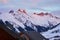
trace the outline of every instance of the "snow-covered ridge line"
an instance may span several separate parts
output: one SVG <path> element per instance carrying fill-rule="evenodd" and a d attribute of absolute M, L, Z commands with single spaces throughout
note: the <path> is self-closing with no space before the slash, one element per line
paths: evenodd
<path fill-rule="evenodd" d="M 46 13 L 42 12 L 38 13 L 34 13 L 31 15 L 30 16 L 28 12 L 27 14 L 27 11 L 23 9 L 18 9 L 17 11 L 11 10 L 10 9 L 9 14 L 13 15 L 15 18 L 21 21 L 24 21 L 21 23 L 25 23 L 27 19 L 28 20 L 30 21 L 34 24 L 41 25 L 46 25 L 46 22 L 48 26 L 48 21 L 53 22 L 51 21 L 58 23 L 60 23 L 60 18 L 55 16 L 50 13 Z M 37 19 L 37 20 L 36 21 L 36 19 Z"/>

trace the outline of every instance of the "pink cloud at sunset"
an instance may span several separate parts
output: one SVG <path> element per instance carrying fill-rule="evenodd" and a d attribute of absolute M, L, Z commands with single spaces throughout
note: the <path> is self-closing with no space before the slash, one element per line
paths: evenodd
<path fill-rule="evenodd" d="M 8 0 L 0 0 L 0 2 L 4 3 L 4 4 L 8 3 Z"/>
<path fill-rule="evenodd" d="M 43 9 L 47 11 L 53 11 L 60 10 L 60 0 L 0 0 L 0 8 L 19 8 L 30 9 L 34 9 L 32 10 L 39 9 L 37 10 L 42 9 Z"/>

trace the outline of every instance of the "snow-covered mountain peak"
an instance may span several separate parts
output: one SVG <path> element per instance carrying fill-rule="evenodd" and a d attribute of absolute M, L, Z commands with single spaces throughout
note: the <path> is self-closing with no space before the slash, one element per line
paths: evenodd
<path fill-rule="evenodd" d="M 59 29 L 60 30 L 59 26 L 60 27 L 59 25 L 60 25 L 60 17 L 57 17 L 57 16 L 53 15 L 52 14 L 47 12 L 48 13 L 40 12 L 40 13 L 36 13 L 35 11 L 33 14 L 30 15 L 30 13 L 25 10 L 22 9 L 18 9 L 17 11 L 11 10 L 9 12 L 6 12 L 6 13 L 0 13 L 0 20 L 2 20 L 6 24 L 6 22 L 8 22 L 13 25 L 13 26 L 17 30 L 17 28 L 19 28 L 19 27 L 23 28 L 25 30 L 29 31 L 29 30 L 34 30 L 39 32 L 44 32 L 41 34 L 44 35 L 46 38 L 51 38 L 52 35 L 54 36 L 55 35 L 56 36 L 55 33 L 53 33 L 53 32 L 55 32 L 55 30 L 58 30 Z M 49 34 L 52 34 L 52 35 L 49 35 Z M 59 33 L 57 33 L 59 35 Z M 7 24 L 8 25 L 8 24 Z M 52 32 L 53 31 L 53 32 Z M 51 32 L 52 32 L 52 33 Z M 53 33 L 53 34 L 52 34 Z M 54 35 L 53 35 L 54 34 Z M 48 36 L 47 35 L 48 35 Z M 46 36 L 47 36 L 47 37 Z M 49 37 L 48 37 L 49 36 Z"/>
<path fill-rule="evenodd" d="M 18 9 L 18 13 L 22 13 L 26 14 L 27 13 L 26 10 L 22 9 Z"/>
<path fill-rule="evenodd" d="M 51 24 L 56 25 L 57 23 L 60 23 L 60 20 L 59 17 L 57 17 L 51 14 L 51 13 L 48 13 L 48 12 L 47 13 L 41 12 L 41 13 L 33 13 L 32 15 L 29 15 L 29 13 L 26 10 L 23 9 L 18 9 L 17 11 L 11 10 L 9 11 L 9 13 L 7 13 L 7 15 L 5 15 L 6 13 L 4 14 L 4 17 L 7 17 L 7 18 L 4 19 L 8 19 L 8 15 L 12 15 L 12 16 L 9 16 L 10 17 L 13 19 L 13 17 L 14 17 L 14 19 L 15 19 L 20 22 L 23 23 L 23 24 L 26 23 L 27 20 L 36 25 L 45 26 L 46 25 L 46 26 L 49 26 L 48 20 Z M 12 16 L 14 16 L 12 17 Z M 3 16 L 2 17 L 3 17 Z"/>
<path fill-rule="evenodd" d="M 60 19 L 57 18 L 60 18 L 53 15 L 50 13 L 43 13 L 45 12 L 37 13 L 33 13 L 32 15 L 28 15 L 30 14 L 25 10 L 21 9 L 23 10 L 19 9 L 14 13 L 12 13 L 15 18 L 19 21 L 23 23 L 26 23 L 27 20 L 36 25 L 41 25 L 39 26 L 45 25 L 43 26 L 47 25 L 48 27 L 49 23 L 48 25 L 48 21 L 53 24 L 56 25 L 54 24 L 60 23 Z"/>
<path fill-rule="evenodd" d="M 41 12 L 40 13 L 36 14 L 38 13 L 34 13 L 35 15 L 42 16 L 42 17 L 45 16 L 55 17 L 57 16 L 55 16 L 50 13 L 46 12 L 47 13 Z"/>
<path fill-rule="evenodd" d="M 35 13 L 31 16 L 37 21 L 38 21 L 39 24 L 43 23 L 45 23 L 45 24 L 49 22 L 47 21 L 59 23 L 60 21 L 59 22 L 60 19 L 56 19 L 56 16 L 53 15 L 48 13 L 43 13 L 37 14 Z M 58 18 L 59 18 L 59 17 L 58 16 Z M 41 23 L 39 23 L 39 22 L 40 22 Z"/>

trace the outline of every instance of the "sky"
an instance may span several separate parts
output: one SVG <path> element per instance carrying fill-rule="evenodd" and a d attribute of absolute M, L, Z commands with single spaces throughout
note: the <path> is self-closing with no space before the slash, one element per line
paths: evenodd
<path fill-rule="evenodd" d="M 49 12 L 54 11 L 60 10 L 60 0 L 0 0 L 0 10 L 9 9 L 10 8 L 14 9 L 19 8 L 27 9 L 38 10 L 36 9 L 40 10 L 51 11 Z"/>

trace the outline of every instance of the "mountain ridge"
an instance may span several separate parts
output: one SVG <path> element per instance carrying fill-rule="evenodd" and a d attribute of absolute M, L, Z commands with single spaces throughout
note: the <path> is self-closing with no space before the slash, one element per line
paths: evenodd
<path fill-rule="evenodd" d="M 13 26 L 19 34 L 20 31 L 19 30 L 20 30 L 20 27 L 23 28 L 25 31 L 36 31 L 36 32 L 40 32 L 41 33 L 41 32 L 48 32 L 48 31 L 53 29 L 59 26 L 58 26 L 55 25 L 58 25 L 58 23 L 60 23 L 60 17 L 56 17 L 56 16 L 49 13 L 44 13 L 45 12 L 35 13 L 35 12 L 31 15 L 29 13 L 28 14 L 26 10 L 21 10 L 21 9 L 18 9 L 17 11 L 11 10 L 9 11 L 9 13 L 2 13 L 0 14 L 0 18 L 4 23 L 7 24 L 5 23 L 7 21 L 9 23 L 12 24 Z M 46 35 L 43 35 L 46 36 Z M 55 26 L 56 26 L 56 27 Z M 19 30 L 18 30 L 19 29 Z M 48 35 L 48 34 L 47 35 Z"/>

